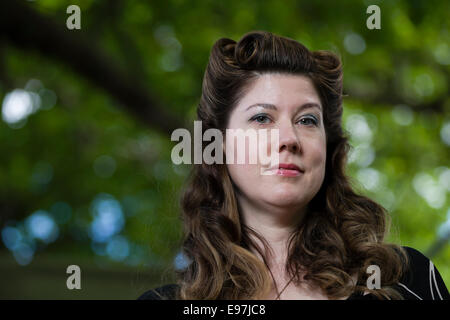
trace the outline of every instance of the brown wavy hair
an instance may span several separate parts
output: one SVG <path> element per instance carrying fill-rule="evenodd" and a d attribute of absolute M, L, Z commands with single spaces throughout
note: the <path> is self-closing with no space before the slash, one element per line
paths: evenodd
<path fill-rule="evenodd" d="M 327 145 L 326 169 L 324 181 L 319 191 L 307 206 L 307 213 L 303 222 L 292 234 L 289 241 L 286 269 L 296 285 L 301 282 L 300 271 L 306 272 L 303 278 L 321 289 L 331 299 L 345 298 L 354 292 L 368 291 L 381 299 L 403 299 L 393 286 L 399 281 L 408 263 L 407 252 L 400 246 L 383 242 L 388 232 L 390 221 L 387 211 L 383 207 L 367 197 L 356 193 L 351 186 L 351 178 L 344 173 L 349 149 L 349 137 L 342 127 L 343 76 L 342 63 L 337 55 L 328 51 L 311 51 L 297 41 L 265 31 L 254 31 L 246 34 L 237 42 L 227 38 L 221 38 L 213 45 L 203 81 L 201 98 L 197 110 L 198 120 L 202 121 L 203 132 L 211 128 L 220 129 L 224 134 L 230 113 L 255 79 L 265 73 L 275 73 L 305 76 L 312 80 L 322 102 Z M 242 223 L 233 183 L 224 164 L 209 164 L 202 163 L 193 167 L 181 198 L 182 220 L 184 231 L 182 242 L 182 252 L 190 263 L 185 269 L 176 271 L 180 288 L 177 299 L 264 299 L 275 283 L 267 263 L 268 246 L 263 236 Z M 367 275 L 366 268 L 370 265 L 379 265 L 381 272 L 381 289 L 369 290 L 366 285 Z M 264 244 L 265 252 L 253 241 L 251 234 Z M 351 277 L 354 273 L 359 276 L 356 284 Z"/>

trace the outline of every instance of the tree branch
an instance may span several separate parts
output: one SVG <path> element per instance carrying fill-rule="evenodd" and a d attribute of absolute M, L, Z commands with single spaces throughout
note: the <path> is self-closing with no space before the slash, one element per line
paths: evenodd
<path fill-rule="evenodd" d="M 416 112 L 443 113 L 445 109 L 446 100 L 445 96 L 439 99 L 425 103 L 418 103 L 410 102 L 406 99 L 402 97 L 394 92 L 396 90 L 386 91 L 382 91 L 376 95 L 370 95 L 359 92 L 349 89 L 348 91 L 344 91 L 345 96 L 344 101 L 347 99 L 351 99 L 368 103 L 376 105 L 389 106 L 402 105 L 408 105 L 412 110 Z"/>
<path fill-rule="evenodd" d="M 185 126 L 181 118 L 170 113 L 168 109 L 161 105 L 140 82 L 127 73 L 119 69 L 116 64 L 84 36 L 80 35 L 80 31 L 69 31 L 64 24 L 58 24 L 34 10 L 27 4 L 22 1 L 2 0 L 0 4 L 0 39 L 4 38 L 15 46 L 22 49 L 33 49 L 48 57 L 53 58 L 71 67 L 75 72 L 89 80 L 98 87 L 104 89 L 141 122 L 166 134 L 170 134 L 173 130 Z"/>

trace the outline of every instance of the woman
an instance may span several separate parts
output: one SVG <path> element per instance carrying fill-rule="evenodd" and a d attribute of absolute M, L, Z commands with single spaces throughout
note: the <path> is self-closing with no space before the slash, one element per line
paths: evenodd
<path fill-rule="evenodd" d="M 225 137 L 223 149 L 225 158 L 230 148 L 237 148 L 228 138 L 227 129 L 277 129 L 279 146 L 257 144 L 259 148 L 267 148 L 268 153 L 276 152 L 279 157 L 279 165 L 272 167 L 248 163 L 248 153 L 244 165 L 233 162 L 195 165 L 181 201 L 184 230 L 183 253 L 190 263 L 185 269 L 178 272 L 178 284 L 167 285 L 145 293 L 139 299 L 406 299 L 449 298 L 448 291 L 438 272 L 427 258 L 416 250 L 383 242 L 387 229 L 387 213 L 383 207 L 366 197 L 355 193 L 345 172 L 346 161 L 349 148 L 348 138 L 342 128 L 342 64 L 335 54 L 325 51 L 312 52 L 296 41 L 267 32 L 258 31 L 245 34 L 239 42 L 223 38 L 214 43 L 204 78 L 201 98 L 197 112 L 203 131 L 213 128 L 219 129 Z M 379 267 L 380 287 L 368 285 L 372 272 L 367 272 L 369 266 Z"/>

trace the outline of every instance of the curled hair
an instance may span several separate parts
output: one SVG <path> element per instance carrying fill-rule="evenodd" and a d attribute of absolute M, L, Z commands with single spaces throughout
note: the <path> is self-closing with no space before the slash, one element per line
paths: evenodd
<path fill-rule="evenodd" d="M 213 127 L 225 132 L 231 112 L 256 78 L 265 73 L 275 73 L 306 76 L 311 80 L 321 99 L 327 146 L 326 170 L 323 185 L 308 205 L 306 217 L 289 238 L 286 270 L 296 284 L 301 284 L 300 271 L 304 273 L 304 279 L 318 287 L 331 299 L 345 298 L 354 292 L 368 291 L 382 299 L 402 299 L 401 295 L 392 287 L 399 281 L 407 265 L 407 254 L 401 246 L 385 243 L 384 239 L 388 232 L 389 218 L 387 211 L 379 204 L 353 190 L 350 179 L 345 173 L 348 152 L 350 148 L 348 135 L 342 129 L 342 98 L 343 74 L 341 61 L 336 54 L 326 51 L 311 51 L 297 41 L 262 31 L 246 33 L 238 42 L 225 38 L 219 39 L 212 48 L 202 84 L 202 93 L 197 112 L 198 120 L 202 121 L 203 132 Z M 181 200 L 182 220 L 184 229 L 183 252 L 191 263 L 184 270 L 178 271 L 178 281 L 180 285 L 179 299 L 264 299 L 270 291 L 274 282 L 267 263 L 267 243 L 261 235 L 242 223 L 234 187 L 225 164 L 194 165 Z M 369 290 L 366 286 L 367 275 L 366 270 L 369 265 L 378 265 L 381 270 L 381 289 Z M 252 239 L 252 235 L 264 243 L 265 252 Z M 357 282 L 353 281 L 351 275 L 357 274 Z"/>

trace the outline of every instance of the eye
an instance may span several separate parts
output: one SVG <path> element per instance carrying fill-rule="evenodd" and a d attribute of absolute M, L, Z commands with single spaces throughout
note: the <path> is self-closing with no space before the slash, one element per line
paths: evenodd
<path fill-rule="evenodd" d="M 256 122 L 261 124 L 265 124 L 269 123 L 270 119 L 266 114 L 258 114 L 254 116 L 249 120 L 252 121 L 256 121 Z"/>
<path fill-rule="evenodd" d="M 305 122 L 303 122 L 301 121 L 306 120 L 306 125 L 307 124 L 309 123 L 316 126 L 318 122 L 317 121 L 314 117 L 305 117 L 301 119 L 298 121 L 304 123 L 305 125 Z"/>

